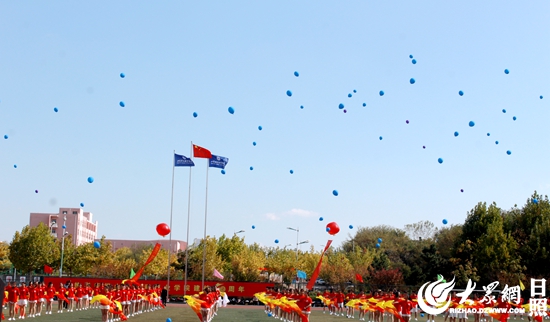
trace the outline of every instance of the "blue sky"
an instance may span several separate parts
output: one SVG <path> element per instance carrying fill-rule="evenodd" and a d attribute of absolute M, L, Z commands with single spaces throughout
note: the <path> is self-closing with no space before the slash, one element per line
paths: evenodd
<path fill-rule="evenodd" d="M 296 233 L 285 227 L 300 228 L 300 241 L 307 240 L 318 250 L 329 238 L 324 225 L 335 220 L 342 229 L 333 239 L 337 246 L 360 226 L 391 225 L 400 228 L 409 223 L 430 219 L 439 226 L 444 218 L 451 224 L 462 223 L 468 211 L 479 201 L 495 202 L 505 209 L 524 203 L 534 190 L 546 195 L 550 188 L 549 147 L 550 3 L 546 1 L 513 2 L 369 1 L 233 1 L 187 2 L 104 1 L 88 2 L 1 1 L 0 6 L 0 134 L 10 136 L 0 141 L 0 240 L 11 240 L 15 231 L 27 225 L 30 212 L 57 212 L 58 207 L 77 207 L 82 201 L 99 223 L 99 234 L 114 239 L 156 239 L 155 225 L 169 221 L 173 151 L 189 156 L 191 141 L 229 159 L 225 176 L 218 169 L 210 168 L 208 199 L 208 234 L 218 236 L 245 229 L 245 241 L 270 246 L 296 244 Z M 202 237 L 204 228 L 206 160 L 197 158 L 192 172 L 190 241 Z M 175 176 L 173 238 L 185 240 L 189 169 L 177 168 Z M 347 114 L 337 107 L 343 102 Z M 418 64 L 411 64 L 411 53 Z"/>

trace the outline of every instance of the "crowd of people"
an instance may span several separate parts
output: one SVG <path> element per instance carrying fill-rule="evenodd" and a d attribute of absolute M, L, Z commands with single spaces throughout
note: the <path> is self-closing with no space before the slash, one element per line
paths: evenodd
<path fill-rule="evenodd" d="M 357 294 L 351 291 L 346 292 L 330 290 L 313 295 L 322 302 L 322 310 L 323 314 L 327 313 L 336 317 L 345 317 L 353 319 L 357 316 L 359 321 L 380 322 L 401 322 L 418 321 L 419 317 L 427 322 L 435 322 L 435 315 L 424 313 L 418 306 L 417 293 L 387 292 L 377 291 L 366 293 L 362 291 Z M 467 309 L 474 309 L 478 312 L 470 314 L 474 322 L 507 322 L 510 318 L 532 321 L 542 322 L 543 316 L 529 316 L 529 304 L 524 304 L 522 299 L 518 299 L 518 304 L 514 301 L 504 300 L 500 297 L 488 303 L 484 303 L 483 298 L 477 294 L 473 294 L 473 299 L 468 299 L 462 303 L 456 292 L 451 292 L 449 307 L 441 314 L 445 322 L 465 322 L 468 318 Z M 281 289 L 268 288 L 266 292 L 257 293 L 256 297 L 265 305 L 265 311 L 268 316 L 276 318 L 286 322 L 308 322 L 312 303 L 310 296 L 303 290 L 297 291 L 293 289 L 279 290 Z M 506 312 L 496 311 L 483 311 L 488 308 L 505 308 Z M 516 313 L 506 313 L 512 312 L 514 308 L 521 309 Z M 522 308 L 527 313 L 520 313 Z"/>
<path fill-rule="evenodd" d="M 14 281 L 5 287 L 5 297 L 2 306 L 2 317 L 4 304 L 7 304 L 7 311 L 8 321 L 19 319 L 39 317 L 43 314 L 48 315 L 55 311 L 58 314 L 83 310 L 87 310 L 91 308 L 99 308 L 102 313 L 102 322 L 111 322 L 124 320 L 132 316 L 146 312 L 150 312 L 164 306 L 158 295 L 162 293 L 160 285 L 128 285 L 124 284 L 110 285 L 102 283 L 97 283 L 92 287 L 90 283 L 74 285 L 70 281 L 54 286 L 51 282 L 47 285 L 38 282 L 21 283 L 18 287 Z"/>

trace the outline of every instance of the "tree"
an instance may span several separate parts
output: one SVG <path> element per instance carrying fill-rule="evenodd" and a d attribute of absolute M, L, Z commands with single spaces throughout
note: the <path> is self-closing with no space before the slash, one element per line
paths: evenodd
<path fill-rule="evenodd" d="M 4 271 L 10 269 L 12 264 L 9 259 L 9 244 L 5 242 L 0 242 L 0 271 Z"/>
<path fill-rule="evenodd" d="M 202 280 L 203 264 L 203 251 L 206 246 L 206 259 L 204 267 L 205 276 L 205 280 L 213 280 L 213 270 L 223 266 L 223 262 L 220 255 L 217 252 L 217 239 L 208 236 L 205 241 L 204 238 L 197 247 L 193 247 L 189 249 L 188 254 L 189 258 L 188 263 L 188 279 L 193 280 Z M 183 263 L 185 263 L 185 258 L 183 258 Z"/>
<path fill-rule="evenodd" d="M 232 257 L 231 264 L 231 271 L 235 280 L 247 282 L 254 282 L 259 281 L 261 272 L 259 268 L 264 268 L 266 259 L 264 253 L 256 243 L 245 248 L 237 254 Z"/>
<path fill-rule="evenodd" d="M 344 251 L 342 250 L 333 250 L 331 247 L 325 254 L 325 258 L 323 258 L 323 262 L 319 276 L 330 284 L 339 286 L 341 290 L 345 289 L 348 282 L 353 280 L 355 277 L 354 269 Z"/>
<path fill-rule="evenodd" d="M 383 289 L 390 291 L 394 289 L 394 288 L 398 286 L 402 286 L 404 283 L 403 277 L 399 269 L 391 269 L 389 270 L 384 269 L 373 272 L 371 279 L 371 284 L 376 285 L 378 288 Z"/>
<path fill-rule="evenodd" d="M 416 223 L 410 224 L 405 225 L 404 229 L 408 237 L 413 240 L 429 240 L 433 239 L 438 230 L 432 222 L 427 220 L 425 221 L 421 221 Z"/>
<path fill-rule="evenodd" d="M 282 275 L 284 283 L 289 283 L 295 278 L 297 273 L 295 269 L 297 263 L 296 259 L 296 255 L 295 251 L 284 248 L 282 249 L 278 247 L 273 249 L 273 247 L 266 250 L 266 266 L 269 272 Z"/>
<path fill-rule="evenodd" d="M 20 233 L 17 230 L 9 247 L 9 260 L 13 263 L 14 267 L 20 271 L 27 273 L 31 273 L 36 270 L 41 269 L 53 260 L 54 256 L 55 243 L 52 237 L 51 237 L 49 228 L 45 225 L 41 223 L 36 227 L 25 226 Z"/>

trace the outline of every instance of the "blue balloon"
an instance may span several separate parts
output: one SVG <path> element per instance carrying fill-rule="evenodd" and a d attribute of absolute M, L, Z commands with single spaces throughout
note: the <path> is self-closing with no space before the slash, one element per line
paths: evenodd
<path fill-rule="evenodd" d="M 543 97 L 544 96 L 540 95 L 540 99 L 543 99 Z"/>
<path fill-rule="evenodd" d="M 323 221 L 323 217 L 321 217 L 320 216 L 319 221 Z"/>
<path fill-rule="evenodd" d="M 193 117 L 197 118 L 196 117 L 199 115 L 195 112 L 193 112 Z"/>
<path fill-rule="evenodd" d="M 255 229 L 256 228 L 255 225 L 252 225 L 252 229 Z"/>
<path fill-rule="evenodd" d="M 94 182 L 94 178 L 92 177 L 88 177 L 87 180 L 89 183 L 93 183 Z"/>
<path fill-rule="evenodd" d="M 456 132 L 455 130 L 454 135 L 455 137 L 459 136 L 459 132 Z"/>
<path fill-rule="evenodd" d="M 279 243 L 279 240 L 277 239 L 275 239 L 275 243 Z"/>
<path fill-rule="evenodd" d="M 353 229 L 353 225 L 349 225 L 349 229 Z"/>
<path fill-rule="evenodd" d="M 119 104 L 121 107 L 125 107 L 125 103 L 122 101 L 120 101 Z"/>
<path fill-rule="evenodd" d="M 448 222 L 445 218 L 444 220 L 443 218 L 442 223 L 446 225 Z"/>
<path fill-rule="evenodd" d="M 172 319 L 171 318 L 167 318 L 166 321 L 167 322 L 172 322 Z"/>
<path fill-rule="evenodd" d="M 443 159 L 442 158 L 438 158 L 438 161 L 441 165 L 443 163 Z"/>
<path fill-rule="evenodd" d="M 228 110 L 228 111 L 230 114 L 234 114 L 234 112 L 235 112 L 233 107 L 229 107 Z"/>
<path fill-rule="evenodd" d="M 63 225 L 62 228 L 65 229 L 66 229 L 66 225 Z"/>
<path fill-rule="evenodd" d="M 513 116 L 513 119 L 514 121 L 517 120 L 516 116 Z"/>
<path fill-rule="evenodd" d="M 272 317 L 272 313 L 270 312 L 266 315 L 268 315 L 268 317 Z"/>
<path fill-rule="evenodd" d="M 538 204 L 538 200 L 539 199 L 535 198 L 533 199 L 533 203 Z"/>
<path fill-rule="evenodd" d="M 299 73 L 300 72 L 296 71 L 294 72 L 294 76 L 299 77 Z"/>
<path fill-rule="evenodd" d="M 256 146 L 256 142 L 253 142 L 253 146 Z"/>
<path fill-rule="evenodd" d="M 463 193 L 465 191 L 462 189 L 459 190 Z"/>
<path fill-rule="evenodd" d="M 302 105 L 299 107 L 302 109 L 305 107 Z"/>
<path fill-rule="evenodd" d="M 378 240 L 378 243 L 382 243 L 382 238 L 378 238 L 377 242 Z"/>
<path fill-rule="evenodd" d="M 427 147 L 423 146 L 423 150 L 424 149 Z"/>
<path fill-rule="evenodd" d="M 221 172 L 224 176 L 226 173 L 224 169 L 222 169 Z"/>
<path fill-rule="evenodd" d="M 470 128 L 471 127 L 475 126 L 475 122 L 471 121 L 469 123 Z"/>
<path fill-rule="evenodd" d="M 366 107 L 366 103 L 363 103 L 363 107 Z"/>
<path fill-rule="evenodd" d="M 413 57 L 412 53 L 410 56 L 409 54 L 409 58 L 412 59 Z"/>
<path fill-rule="evenodd" d="M 120 77 L 123 78 L 125 77 L 125 74 L 124 73 L 120 73 Z"/>
<path fill-rule="evenodd" d="M 506 113 L 506 109 L 503 109 L 502 112 L 505 113 Z"/>
<path fill-rule="evenodd" d="M 415 79 L 413 78 L 410 79 L 410 84 L 415 84 Z"/>
<path fill-rule="evenodd" d="M 332 194 L 335 196 L 339 196 L 337 195 L 339 194 L 337 190 L 333 190 Z"/>
<path fill-rule="evenodd" d="M 509 74 L 509 70 L 507 69 L 504 70 L 505 74 Z"/>
<path fill-rule="evenodd" d="M 254 169 L 251 165 L 249 169 L 252 170 Z"/>
<path fill-rule="evenodd" d="M 380 248 L 381 246 L 378 242 L 376 245 L 376 248 Z"/>
<path fill-rule="evenodd" d="M 487 133 L 487 136 L 490 136 L 490 133 Z"/>
<path fill-rule="evenodd" d="M 258 130 L 262 131 L 261 130 L 264 128 L 262 126 L 258 126 Z"/>
<path fill-rule="evenodd" d="M 416 64 L 417 63 L 416 59 L 413 59 L 412 62 L 412 64 Z"/>
<path fill-rule="evenodd" d="M 424 313 L 421 313 L 420 316 L 423 317 L 424 317 Z"/>
<path fill-rule="evenodd" d="M 54 112 L 58 113 L 56 112 L 58 112 L 58 108 L 56 106 L 54 109 Z"/>
<path fill-rule="evenodd" d="M 464 94 L 465 93 L 461 90 L 458 92 L 460 96 L 463 96 Z"/>
<path fill-rule="evenodd" d="M 8 139 L 8 135 L 4 135 L 4 139 Z"/>
<path fill-rule="evenodd" d="M 18 165 L 14 164 L 14 168 L 17 168 L 17 166 Z"/>
<path fill-rule="evenodd" d="M 499 143 L 499 141 L 494 141 L 496 142 L 494 143 L 498 145 Z"/>
<path fill-rule="evenodd" d="M 295 172 L 292 170 L 290 170 L 290 174 L 293 174 Z"/>
<path fill-rule="evenodd" d="M 385 94 L 384 91 L 381 90 L 379 93 L 380 96 L 383 96 Z"/>
<path fill-rule="evenodd" d="M 95 246 L 93 247 L 97 249 L 100 248 L 101 246 L 100 242 L 96 241 L 95 241 L 93 245 Z"/>
<path fill-rule="evenodd" d="M 288 89 L 286 93 L 287 95 L 287 96 L 291 97 L 292 96 L 292 92 L 289 90 Z"/>
<path fill-rule="evenodd" d="M 507 155 L 511 155 L 511 151 L 509 150 L 505 153 L 507 153 Z"/>
<path fill-rule="evenodd" d="M 354 88 L 353 93 L 357 93 L 357 92 Z"/>
<path fill-rule="evenodd" d="M 351 98 L 352 96 L 351 92 L 350 94 L 349 92 L 348 97 Z"/>
<path fill-rule="evenodd" d="M 382 140 L 384 138 L 381 136 L 380 135 L 379 140 Z"/>
<path fill-rule="evenodd" d="M 340 103 L 339 105 L 339 109 L 344 109 L 344 104 Z"/>
<path fill-rule="evenodd" d="M 80 203 L 80 207 L 84 207 L 84 203 Z"/>
<path fill-rule="evenodd" d="M 329 232 L 330 231 L 330 227 L 326 227 L 326 231 Z"/>

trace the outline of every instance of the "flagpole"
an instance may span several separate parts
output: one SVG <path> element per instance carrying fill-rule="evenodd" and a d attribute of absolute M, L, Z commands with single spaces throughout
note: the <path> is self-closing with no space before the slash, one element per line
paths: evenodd
<path fill-rule="evenodd" d="M 209 165 L 207 162 L 206 183 L 206 187 L 205 208 L 205 224 L 204 229 L 203 248 L 204 246 L 203 252 L 202 283 L 202 287 L 200 288 L 204 289 L 205 279 L 205 270 L 206 254 L 206 250 L 207 246 L 206 243 L 207 223 L 207 210 L 208 190 L 208 179 Z"/>
<path fill-rule="evenodd" d="M 188 208 L 187 229 L 186 243 L 185 256 L 185 266 L 184 287 L 184 298 L 186 295 L 187 286 L 188 260 L 189 237 L 190 215 L 190 211 L 191 189 L 191 171 L 192 167 L 189 167 L 189 175 Z M 190 158 L 194 157 L 193 156 L 193 144 L 191 140 L 191 147 Z"/>
<path fill-rule="evenodd" d="M 169 240 L 168 260 L 167 269 L 168 270 L 167 275 L 167 298 L 169 298 L 170 286 L 170 264 L 172 245 L 172 228 L 173 208 L 173 204 L 174 184 L 175 162 L 175 149 L 173 152 L 172 160 L 173 168 L 172 179 L 171 200 L 170 221 L 170 226 L 169 224 L 170 229 Z"/>

